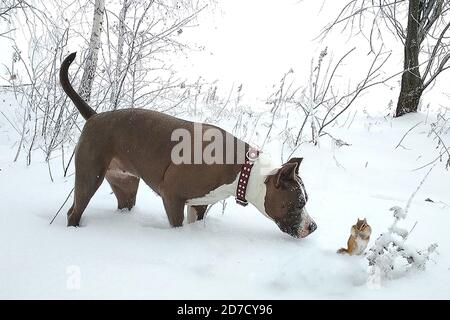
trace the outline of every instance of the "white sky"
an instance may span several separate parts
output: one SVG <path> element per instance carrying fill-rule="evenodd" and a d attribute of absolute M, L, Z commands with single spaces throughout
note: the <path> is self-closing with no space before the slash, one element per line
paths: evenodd
<path fill-rule="evenodd" d="M 289 0 L 229 0 L 220 2 L 221 13 L 218 9 L 213 16 L 204 16 L 199 19 L 200 27 L 182 33 L 188 41 L 198 42 L 206 47 L 205 53 L 197 54 L 191 54 L 184 70 L 192 75 L 196 74 L 213 79 L 219 79 L 223 82 L 244 82 L 246 89 L 259 92 L 263 89 L 279 81 L 283 74 L 291 68 L 296 72 L 309 73 L 311 59 L 316 56 L 327 45 L 313 39 L 318 36 L 322 28 L 332 17 L 331 9 L 345 2 L 341 0 L 328 1 L 328 5 L 322 8 L 323 0 L 305 0 L 301 1 Z M 342 46 L 342 37 L 338 42 L 331 38 L 326 41 L 328 45 L 335 43 L 333 51 L 342 52 L 351 48 L 351 44 Z"/>

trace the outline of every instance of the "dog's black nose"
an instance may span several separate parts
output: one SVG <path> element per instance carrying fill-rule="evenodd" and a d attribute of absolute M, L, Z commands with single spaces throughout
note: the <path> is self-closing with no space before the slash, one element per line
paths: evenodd
<path fill-rule="evenodd" d="M 317 228 L 317 226 L 315 222 L 311 222 L 308 227 L 310 233 L 314 232 Z"/>

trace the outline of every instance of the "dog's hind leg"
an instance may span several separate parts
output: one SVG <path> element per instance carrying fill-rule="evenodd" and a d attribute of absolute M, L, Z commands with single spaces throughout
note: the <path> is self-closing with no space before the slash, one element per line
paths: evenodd
<path fill-rule="evenodd" d="M 76 170 L 75 187 L 74 198 L 74 202 L 72 206 L 67 213 L 68 217 L 68 226 L 78 226 L 82 215 L 90 200 L 97 190 L 103 181 L 106 170 L 92 170 L 78 169 Z"/>
<path fill-rule="evenodd" d="M 99 151 L 100 148 L 92 147 L 87 143 L 83 143 L 80 139 L 75 156 L 75 182 L 74 201 L 72 206 L 67 213 L 68 219 L 67 226 L 78 226 L 82 215 L 90 200 L 102 183 L 110 160 L 107 156 Z"/>
<path fill-rule="evenodd" d="M 207 209 L 207 205 L 197 205 L 193 206 L 188 206 L 187 215 L 187 221 L 188 223 L 192 223 L 203 219 L 205 215 Z"/>
<path fill-rule="evenodd" d="M 108 170 L 106 174 L 106 179 L 110 185 L 117 199 L 118 203 L 118 209 L 126 209 L 131 210 L 134 206 L 136 201 L 136 197 L 139 183 L 139 178 L 130 174 L 122 172 L 118 173 L 118 172 Z"/>
<path fill-rule="evenodd" d="M 169 222 L 172 227 L 178 227 L 182 226 L 184 218 L 184 211 L 185 201 L 182 200 L 178 198 L 168 197 L 163 197 L 163 202 L 167 216 L 168 216 Z"/>

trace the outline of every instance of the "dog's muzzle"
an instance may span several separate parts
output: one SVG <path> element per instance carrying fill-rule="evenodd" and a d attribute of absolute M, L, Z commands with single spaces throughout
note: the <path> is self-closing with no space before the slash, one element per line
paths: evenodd
<path fill-rule="evenodd" d="M 282 231 L 296 238 L 304 238 L 306 237 L 317 229 L 317 225 L 309 215 L 305 208 L 301 212 L 297 213 L 291 213 L 287 219 L 281 223 L 276 223 Z M 300 220 L 300 223 L 296 222 Z"/>
<path fill-rule="evenodd" d="M 298 229 L 297 233 L 300 238 L 304 238 L 311 234 L 312 233 L 317 229 L 317 225 L 307 212 L 306 209 L 303 209 L 302 216 L 302 221 L 299 228 Z"/>

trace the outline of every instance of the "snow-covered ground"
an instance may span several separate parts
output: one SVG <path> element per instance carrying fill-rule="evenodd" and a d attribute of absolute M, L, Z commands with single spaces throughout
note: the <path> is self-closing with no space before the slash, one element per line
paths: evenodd
<path fill-rule="evenodd" d="M 385 85 L 372 88 L 342 117 L 350 120 L 328 129 L 332 135 L 351 145 L 338 148 L 328 137 L 321 138 L 319 147 L 304 142 L 294 155 L 304 157 L 300 172 L 309 195 L 308 210 L 318 224 L 317 232 L 302 240 L 290 238 L 251 206 L 242 208 L 229 199 L 224 213 L 220 204 L 214 206 L 204 221 L 174 229 L 170 228 L 160 199 L 141 182 L 136 206 L 130 213 L 116 210 L 116 200 L 107 183 L 103 184 L 88 206 L 79 228 L 67 228 L 65 215 L 71 204 L 71 197 L 53 224 L 48 225 L 74 185 L 73 166 L 69 169 L 69 176 L 64 179 L 59 151 L 55 151 L 50 162 L 54 181 L 50 181 L 49 168 L 37 142 L 30 167 L 26 165 L 26 153 L 22 151 L 17 162 L 13 162 L 20 138 L 22 112 L 11 94 L 0 90 L 0 298 L 75 299 L 83 298 L 210 299 L 370 299 L 431 298 L 450 299 L 450 172 L 445 169 L 446 154 L 434 168 L 412 201 L 407 219 L 400 224 L 409 231 L 417 223 L 407 242 L 419 249 L 426 249 L 430 243 L 438 243 L 438 255 L 429 262 L 424 272 L 412 272 L 403 278 L 382 282 L 379 286 L 367 285 L 367 260 L 363 257 L 339 256 L 335 251 L 346 244 L 352 224 L 364 216 L 372 227 L 371 247 L 378 235 L 393 223 L 391 206 L 404 207 L 431 166 L 415 171 L 436 158 L 440 151 L 435 137 L 428 135 L 438 108 L 448 106 L 449 72 L 424 94 L 424 112 L 395 119 L 388 115 L 387 105 L 398 97 L 399 77 Z M 217 80 L 222 97 L 243 83 L 243 105 L 256 112 L 265 108 L 265 99 L 275 91 L 283 74 L 293 67 L 295 81 L 304 86 L 309 82 L 311 62 L 327 46 L 335 62 L 353 46 L 358 50 L 340 71 L 343 86 L 359 80 L 368 67 L 368 42 L 336 30 L 325 42 L 313 41 L 346 1 L 284 0 L 232 0 L 220 2 L 216 9 L 200 17 L 197 28 L 186 28 L 180 36 L 181 40 L 206 49 L 173 58 L 173 64 L 181 76 L 191 80 L 200 77 L 210 82 Z M 393 55 L 382 71 L 382 78 L 398 72 L 403 64 L 403 49 L 392 39 L 386 38 L 386 50 L 393 50 Z M 263 150 L 278 160 L 281 156 L 281 142 L 275 133 Z M 0 38 L 0 61 L 9 66 L 13 50 L 7 39 Z M 302 115 L 293 109 L 290 116 L 282 112 L 274 125 L 274 132 L 283 128 L 288 117 L 290 126 L 297 130 L 293 117 Z M 233 119 L 215 119 L 212 111 L 204 108 L 201 117 L 211 119 L 229 131 L 234 127 Z M 254 129 L 259 135 L 255 142 L 265 137 L 265 123 L 261 122 Z M 403 140 L 402 147 L 395 147 L 407 131 L 420 122 Z M 79 44 L 70 42 L 68 50 L 79 51 Z M 450 147 L 450 132 L 440 135 Z M 6 69 L 1 68 L 0 78 L 7 76 Z M 25 51 L 27 41 L 18 39 Z"/>
<path fill-rule="evenodd" d="M 401 224 L 409 230 L 418 221 L 408 241 L 420 249 L 434 242 L 439 244 L 439 255 L 428 264 L 426 271 L 409 273 L 406 277 L 382 283 L 380 287 L 367 286 L 367 260 L 363 257 L 338 256 L 335 251 L 346 243 L 351 225 L 359 218 L 366 217 L 373 231 L 369 246 L 392 222 L 390 207 L 397 205 L 403 207 L 429 168 L 412 171 L 437 157 L 436 143 L 427 135 L 433 115 L 415 114 L 396 119 L 360 113 L 349 128 L 332 128 L 332 134 L 352 145 L 337 148 L 327 139 L 322 139 L 320 147 L 304 144 L 295 154 L 305 158 L 300 171 L 309 195 L 308 210 L 318 223 L 318 231 L 303 240 L 289 238 L 252 206 L 238 207 L 231 198 L 223 215 L 220 205 L 215 206 L 204 221 L 174 229 L 170 228 L 160 199 L 145 185 L 141 183 L 136 207 L 129 213 L 116 210 L 116 200 L 105 182 L 92 200 L 83 216 L 81 228 L 67 228 L 65 214 L 70 204 L 70 200 L 53 224 L 48 224 L 74 185 L 73 175 L 63 179 L 60 157 L 56 156 L 51 160 L 54 182 L 50 181 L 47 164 L 36 150 L 31 166 L 26 166 L 24 156 L 13 164 L 18 137 L 4 116 L 0 115 L 0 298 L 61 298 L 65 299 L 100 298 L 266 299 L 431 298 L 450 298 L 450 195 L 450 174 L 441 162 L 436 166 L 412 202 L 407 220 Z M 0 110 L 10 119 L 14 117 L 16 107 L 10 94 L 1 93 Z M 423 122 L 408 134 L 402 143 L 405 148 L 394 149 L 405 132 L 419 121 Z M 280 158 L 275 140 L 268 148 L 275 158 Z M 427 197 L 435 202 L 426 202 Z"/>

